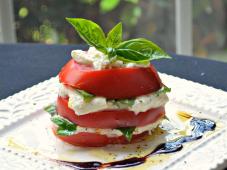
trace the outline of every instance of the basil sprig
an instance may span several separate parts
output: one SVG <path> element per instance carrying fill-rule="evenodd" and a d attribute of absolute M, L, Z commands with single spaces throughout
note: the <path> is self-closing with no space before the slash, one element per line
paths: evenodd
<path fill-rule="evenodd" d="M 106 44 L 105 35 L 101 27 L 95 23 L 89 20 L 84 19 L 80 18 L 66 18 L 66 19 L 69 23 L 73 25 L 73 26 L 80 36 L 85 42 L 91 46 L 93 46 L 97 49 L 105 53 L 106 53 Z"/>
<path fill-rule="evenodd" d="M 163 86 L 155 93 L 158 97 L 160 94 L 171 92 L 171 88 L 168 87 L 164 85 L 165 86 Z"/>
<path fill-rule="evenodd" d="M 118 23 L 112 30 L 111 29 L 107 36 L 106 41 L 107 45 L 106 43 L 107 49 L 108 47 L 110 48 L 114 48 L 121 43 L 122 39 L 122 23 Z"/>
<path fill-rule="evenodd" d="M 43 109 L 47 112 L 52 116 L 57 115 L 56 106 L 53 104 L 47 106 Z"/>
<path fill-rule="evenodd" d="M 114 102 L 117 106 L 122 107 L 120 106 L 124 105 L 132 107 L 134 105 L 135 101 L 135 99 L 117 99 L 119 100 L 114 100 Z"/>
<path fill-rule="evenodd" d="M 57 134 L 60 135 L 65 136 L 69 136 L 74 134 L 77 128 L 77 125 L 64 118 L 60 116 L 54 115 L 56 116 L 51 117 L 51 121 L 58 126 L 57 130 Z"/>
<path fill-rule="evenodd" d="M 171 57 L 162 50 L 162 49 L 152 42 L 146 39 L 142 38 L 137 38 L 139 39 L 134 39 L 126 41 L 123 42 L 118 45 L 115 50 L 116 51 L 116 55 L 125 59 L 129 61 L 140 62 L 148 62 L 152 60 L 164 58 L 169 58 Z M 125 57 L 126 56 L 128 57 Z"/>
<path fill-rule="evenodd" d="M 76 30 L 82 39 L 90 45 L 94 47 L 105 54 L 110 58 L 114 57 L 125 62 L 130 62 L 142 64 L 149 64 L 150 61 L 153 60 L 165 58 L 172 58 L 168 54 L 164 52 L 161 48 L 152 42 L 148 40 L 143 38 L 133 39 L 126 41 L 122 41 L 122 24 L 118 23 L 107 35 L 106 37 L 101 27 L 92 21 L 80 18 L 65 18 Z"/>
<path fill-rule="evenodd" d="M 116 129 L 120 130 L 125 137 L 128 141 L 131 141 L 133 134 L 133 133 L 135 129 L 135 127 L 120 127 L 122 128 L 118 128 Z"/>
<path fill-rule="evenodd" d="M 80 96 L 82 96 L 84 101 L 87 103 L 89 103 L 94 97 L 95 99 L 95 95 L 89 93 L 83 90 L 81 90 L 77 89 L 76 91 L 78 92 Z"/>

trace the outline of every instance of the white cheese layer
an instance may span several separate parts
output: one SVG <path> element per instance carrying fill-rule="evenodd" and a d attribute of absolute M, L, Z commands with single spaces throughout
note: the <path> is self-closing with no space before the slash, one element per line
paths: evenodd
<path fill-rule="evenodd" d="M 123 63 L 123 61 L 119 60 L 115 60 L 113 61 L 109 60 L 108 56 L 103 53 L 99 51 L 95 48 L 94 47 L 90 47 L 88 50 L 88 51 L 77 50 L 73 50 L 71 53 L 72 58 L 77 62 L 77 63 L 82 64 L 93 66 L 94 69 L 99 70 L 105 69 L 107 68 L 124 67 L 148 67 L 149 65 L 150 64 L 145 64 L 127 63 Z"/>
<path fill-rule="evenodd" d="M 87 102 L 85 102 L 83 96 L 80 95 L 77 91 L 62 84 L 61 83 L 59 90 L 59 96 L 65 97 L 69 97 L 68 107 L 69 107 L 74 110 L 77 115 L 82 115 L 86 114 L 103 110 L 111 110 L 124 109 L 132 111 L 137 115 L 140 112 L 144 112 L 152 108 L 155 108 L 163 106 L 168 102 L 168 98 L 166 94 L 164 93 L 158 95 L 155 93 L 151 93 L 146 95 L 140 96 L 135 98 L 134 101 L 133 105 L 129 105 L 121 103 L 120 105 L 118 101 L 112 100 L 107 100 L 106 98 L 102 97 L 94 97 L 91 101 Z"/>
<path fill-rule="evenodd" d="M 83 132 L 95 133 L 108 136 L 109 137 L 114 137 L 121 136 L 123 135 L 120 130 L 114 129 L 106 129 L 92 128 L 88 128 L 77 126 L 77 128 L 75 134 L 77 134 Z M 148 131 L 150 135 L 154 129 L 161 123 L 162 119 L 161 117 L 160 119 L 153 123 L 149 124 L 145 126 L 140 127 L 136 127 L 133 133 L 133 135 L 140 134 L 147 131 Z"/>

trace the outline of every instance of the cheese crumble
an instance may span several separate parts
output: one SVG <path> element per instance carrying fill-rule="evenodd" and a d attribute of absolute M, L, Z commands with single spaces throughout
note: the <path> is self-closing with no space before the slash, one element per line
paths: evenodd
<path fill-rule="evenodd" d="M 130 68 L 133 67 L 149 67 L 149 64 L 139 64 L 130 62 L 128 63 L 124 63 L 123 61 L 119 60 L 110 60 L 107 55 L 99 51 L 95 48 L 93 47 L 91 47 L 87 50 L 89 51 L 77 50 L 73 50 L 71 53 L 72 58 L 78 63 L 81 64 L 92 66 L 95 70 L 99 70 L 111 68 L 126 67 Z"/>

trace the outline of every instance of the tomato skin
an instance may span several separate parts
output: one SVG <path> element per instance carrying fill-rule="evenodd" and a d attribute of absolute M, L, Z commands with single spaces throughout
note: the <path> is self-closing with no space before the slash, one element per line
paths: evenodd
<path fill-rule="evenodd" d="M 145 112 L 141 112 L 137 115 L 134 114 L 134 112 L 126 110 L 119 110 L 101 111 L 87 114 L 79 116 L 75 114 L 74 110 L 68 107 L 68 99 L 59 96 L 57 100 L 57 110 L 58 114 L 64 117 L 78 125 L 83 127 L 98 128 L 112 128 L 125 127 L 136 126 L 136 127 L 140 126 L 144 126 L 148 124 L 152 123 L 164 116 L 165 112 L 165 111 L 164 107 L 154 108 L 156 109 L 151 109 Z"/>
<path fill-rule="evenodd" d="M 61 83 L 83 90 L 84 90 L 97 96 L 101 96 L 105 97 L 109 99 L 118 99 L 131 98 L 150 93 L 156 91 L 161 88 L 162 84 L 160 79 L 155 68 L 151 65 L 147 68 L 137 68 L 139 67 L 131 68 L 117 68 L 101 70 L 95 70 L 91 67 L 79 64 L 74 60 L 72 59 L 64 66 L 59 74 L 59 79 Z"/>
<path fill-rule="evenodd" d="M 57 135 L 56 133 L 56 129 L 52 127 L 54 135 L 63 141 L 67 143 L 71 144 L 75 146 L 90 147 L 100 147 L 105 146 L 109 144 L 125 144 L 138 142 L 142 140 L 147 134 L 148 136 L 148 132 L 144 132 L 140 134 L 136 135 L 133 135 L 132 140 L 129 142 L 124 136 L 114 137 L 107 137 L 109 136 L 94 133 L 86 132 L 81 132 L 77 134 L 69 136 L 65 136 Z"/>

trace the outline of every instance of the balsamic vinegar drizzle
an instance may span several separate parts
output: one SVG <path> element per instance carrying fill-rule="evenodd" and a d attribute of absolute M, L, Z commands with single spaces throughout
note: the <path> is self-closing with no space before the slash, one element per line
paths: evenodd
<path fill-rule="evenodd" d="M 62 163 L 67 166 L 71 167 L 75 169 L 80 169 L 93 170 L 105 168 L 123 168 L 140 165 L 140 164 L 144 163 L 147 159 L 148 158 L 154 155 L 161 154 L 166 154 L 179 151 L 183 148 L 183 143 L 189 142 L 200 139 L 206 131 L 212 131 L 214 130 L 216 126 L 215 122 L 207 119 L 204 119 L 196 118 L 195 117 L 191 119 L 190 124 L 193 128 L 190 136 L 185 136 L 181 137 L 174 141 L 170 141 L 159 145 L 150 153 L 142 157 L 133 157 L 128 159 L 111 162 L 106 163 L 96 162 L 97 161 L 91 162 L 74 162 L 62 161 L 58 160 L 57 162 Z"/>

